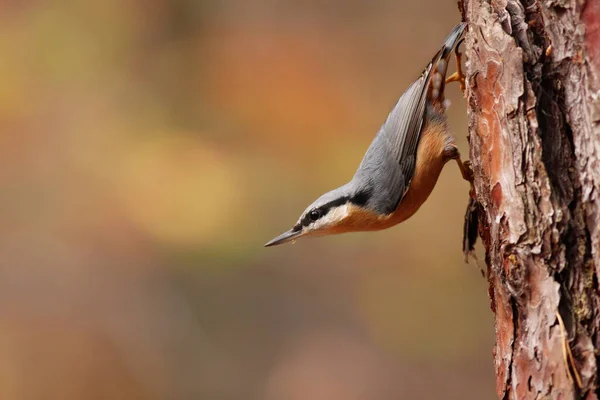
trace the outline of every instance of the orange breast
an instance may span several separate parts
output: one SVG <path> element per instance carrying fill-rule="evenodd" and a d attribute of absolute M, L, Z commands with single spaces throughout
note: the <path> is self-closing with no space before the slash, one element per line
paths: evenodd
<path fill-rule="evenodd" d="M 418 145 L 416 163 L 414 174 L 407 193 L 395 212 L 389 218 L 391 225 L 397 224 L 407 219 L 413 215 L 427 199 L 433 190 L 441 172 L 446 162 L 448 161 L 444 155 L 444 149 L 452 140 L 446 126 L 439 124 L 427 124 L 424 129 Z"/>
<path fill-rule="evenodd" d="M 454 140 L 444 124 L 427 124 L 423 129 L 418 146 L 415 170 L 408 191 L 395 212 L 385 217 L 379 216 L 375 213 L 352 206 L 349 216 L 343 225 L 339 227 L 340 232 L 351 230 L 361 230 L 365 231 L 386 229 L 407 219 L 413 215 L 427 199 L 431 193 L 438 179 L 442 169 L 447 161 L 444 156 L 444 148 Z"/>

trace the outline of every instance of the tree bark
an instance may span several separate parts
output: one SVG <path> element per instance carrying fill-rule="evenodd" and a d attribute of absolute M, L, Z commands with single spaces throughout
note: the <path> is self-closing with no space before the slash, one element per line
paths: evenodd
<path fill-rule="evenodd" d="M 598 283 L 600 271 L 600 0 L 464 0 L 459 6 L 469 27 L 465 43 L 470 153 L 475 178 L 474 191 L 478 207 L 479 234 L 485 247 L 491 307 L 495 314 L 496 340 L 494 351 L 497 396 L 508 399 L 599 399 L 600 383 L 598 377 L 600 314 Z"/>

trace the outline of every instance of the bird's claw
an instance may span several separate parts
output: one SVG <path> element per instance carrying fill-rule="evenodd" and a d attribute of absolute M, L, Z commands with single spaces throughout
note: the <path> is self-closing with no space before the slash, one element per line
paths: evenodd
<path fill-rule="evenodd" d="M 462 64 L 461 62 L 462 58 L 462 54 L 459 50 L 460 42 L 455 48 L 455 56 L 457 71 L 455 72 L 446 79 L 445 83 L 455 82 L 459 82 L 461 91 L 464 93 L 466 89 L 466 77 L 462 70 Z"/>

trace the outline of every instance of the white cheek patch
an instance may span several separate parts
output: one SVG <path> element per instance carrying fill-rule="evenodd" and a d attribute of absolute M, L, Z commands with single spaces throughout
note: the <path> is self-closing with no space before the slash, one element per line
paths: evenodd
<path fill-rule="evenodd" d="M 328 227 L 335 226 L 349 216 L 349 207 L 347 203 L 338 207 L 331 209 L 328 214 L 317 220 L 314 224 L 310 225 L 310 230 L 318 230 L 325 229 Z"/>

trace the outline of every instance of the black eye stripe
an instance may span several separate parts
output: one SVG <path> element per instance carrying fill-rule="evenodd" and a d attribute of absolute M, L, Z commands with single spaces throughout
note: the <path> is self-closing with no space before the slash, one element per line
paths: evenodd
<path fill-rule="evenodd" d="M 314 209 L 310 211 L 304 216 L 304 217 L 302 221 L 302 226 L 307 226 L 311 224 L 320 218 L 324 215 L 319 209 Z M 314 213 L 318 213 L 318 215 L 316 214 Z"/>
<path fill-rule="evenodd" d="M 349 199 L 349 201 L 356 205 L 360 206 L 364 206 L 368 201 L 372 195 L 372 191 L 369 187 L 369 189 L 364 190 L 357 193 Z"/>
<path fill-rule="evenodd" d="M 307 226 L 314 222 L 318 220 L 327 214 L 329 210 L 329 207 L 327 207 L 323 206 L 323 207 L 316 208 L 311 210 L 307 213 L 305 215 L 303 219 L 302 220 L 302 226 Z"/>
<path fill-rule="evenodd" d="M 364 206 L 370 198 L 371 194 L 371 190 L 367 190 L 356 193 L 354 196 L 345 196 L 334 200 L 327 203 L 320 207 L 311 210 L 305 214 L 301 221 L 300 226 L 307 226 L 318 220 L 327 214 L 332 208 L 340 206 L 345 204 L 350 203 L 360 206 Z M 319 212 L 318 218 L 311 218 L 311 213 L 315 212 Z"/>

